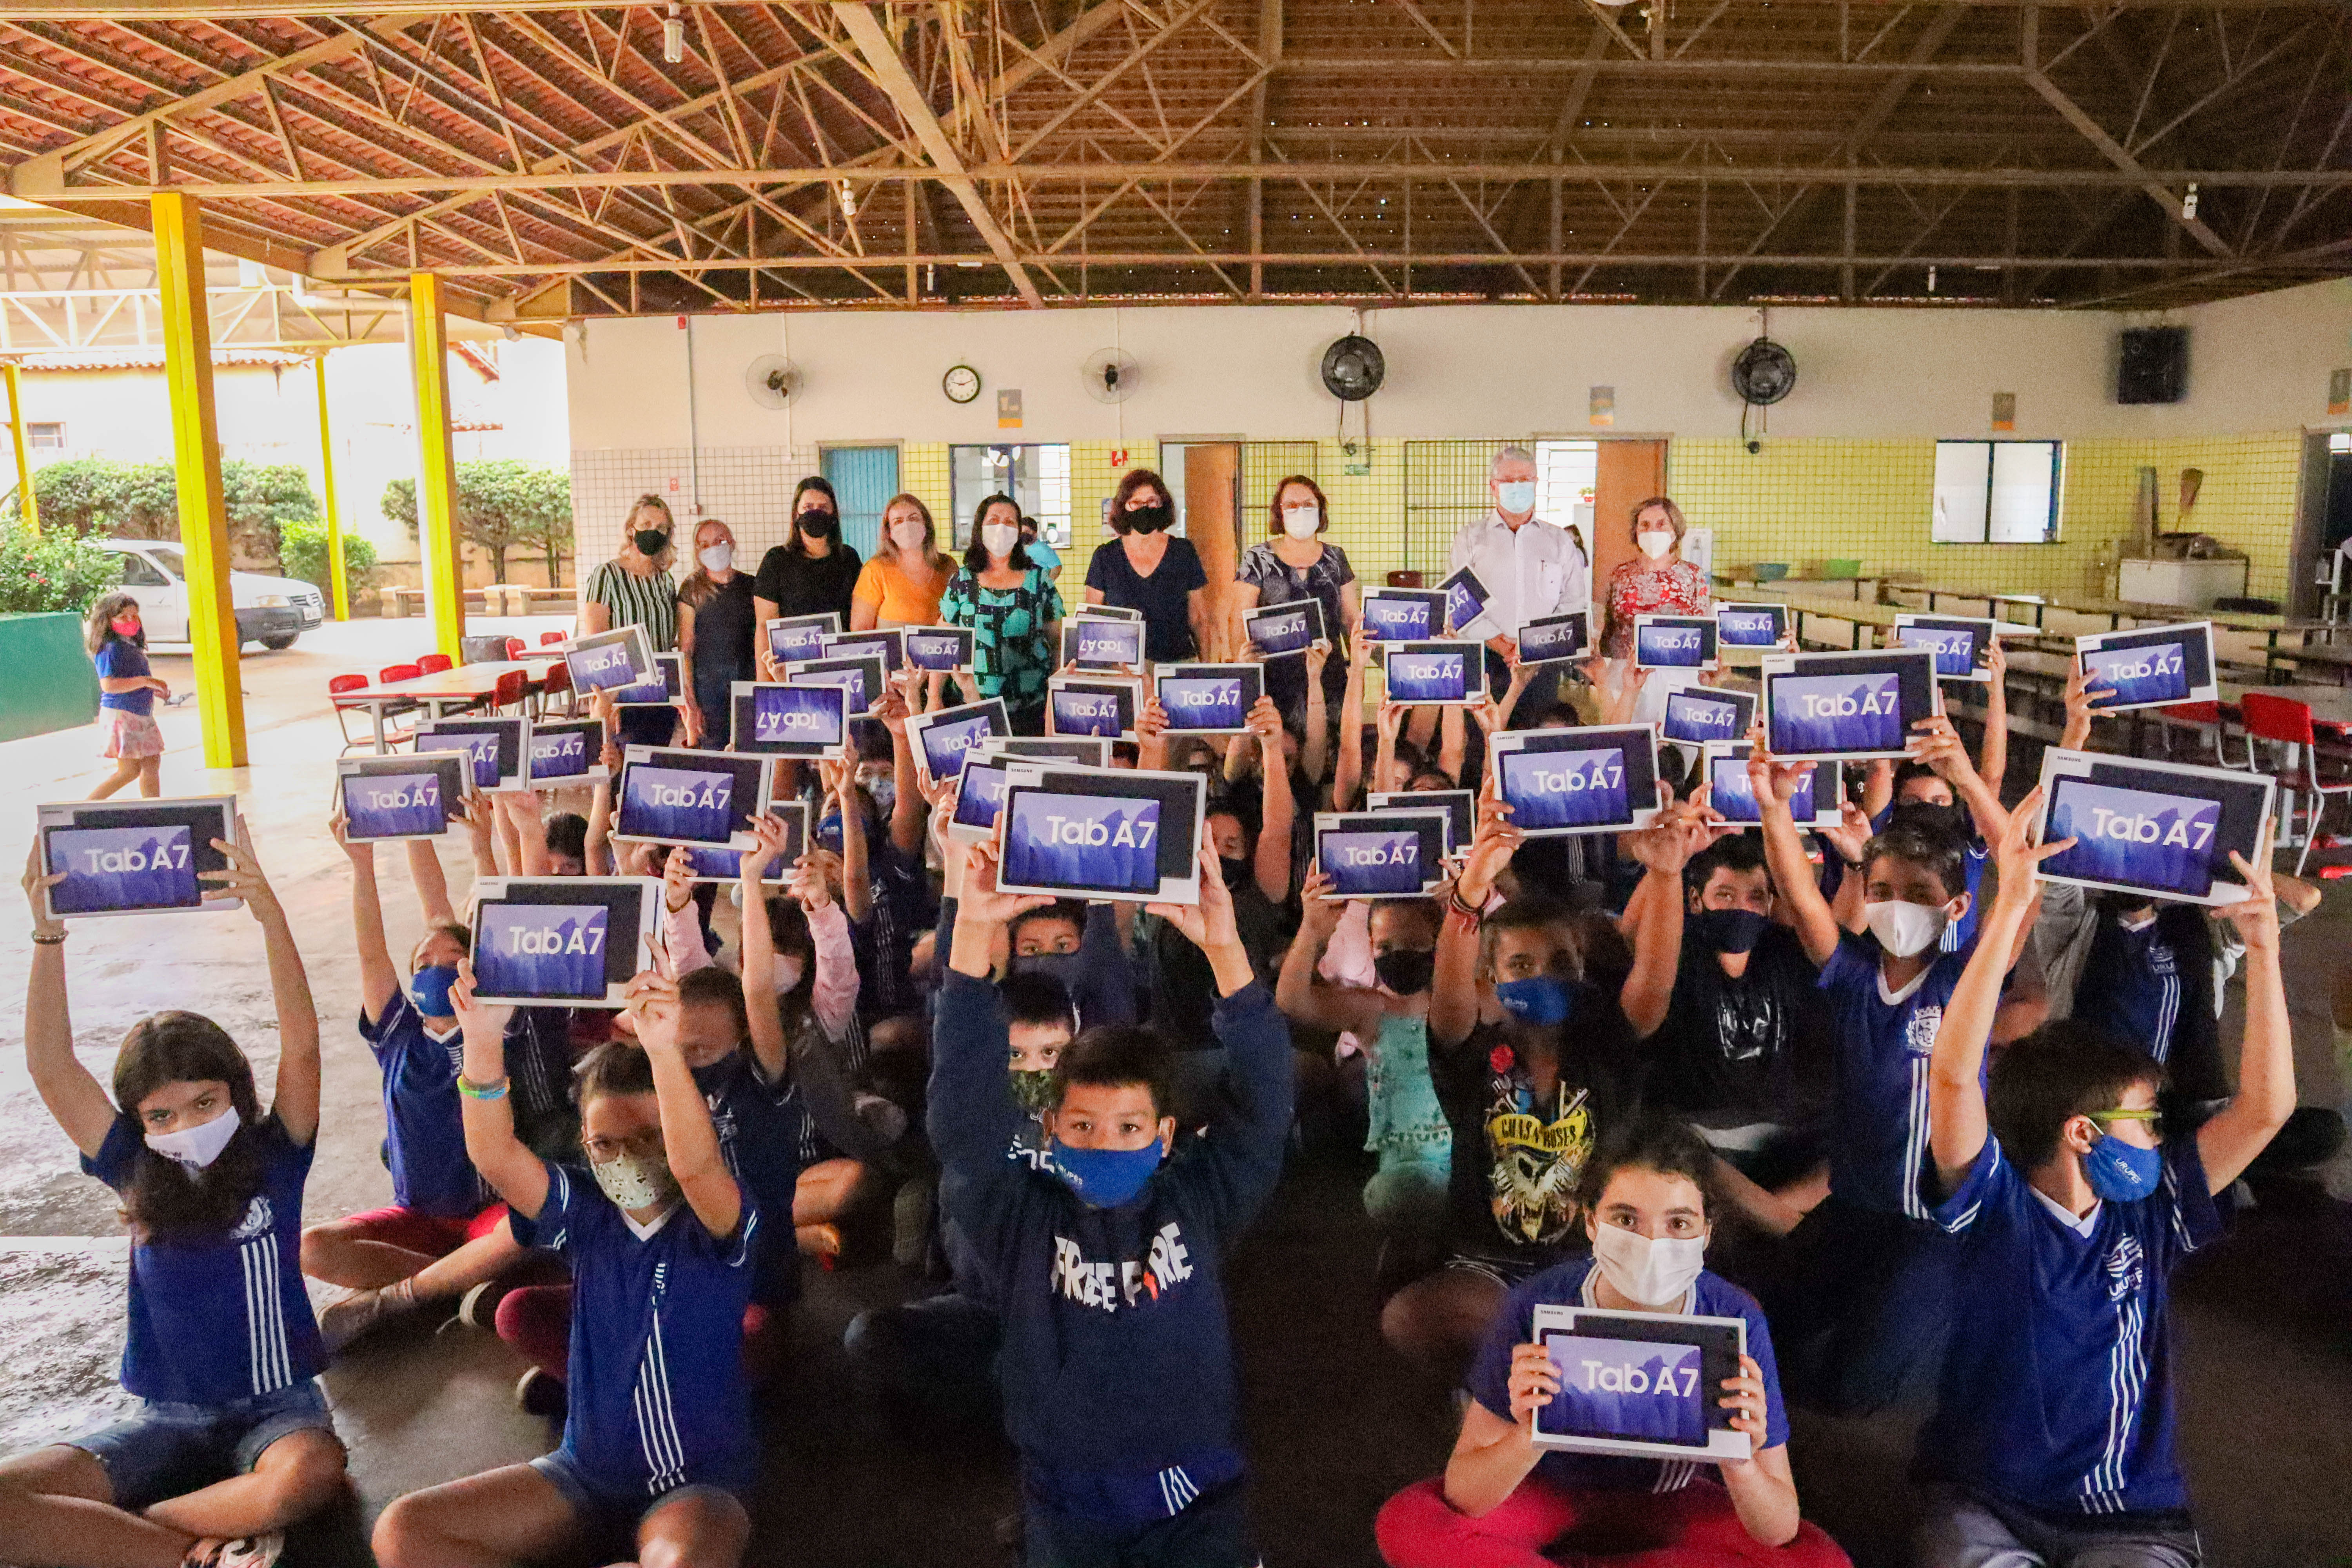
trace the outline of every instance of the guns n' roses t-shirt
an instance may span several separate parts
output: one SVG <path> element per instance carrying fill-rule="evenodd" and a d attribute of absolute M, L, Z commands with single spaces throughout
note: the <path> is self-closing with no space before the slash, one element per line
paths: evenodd
<path fill-rule="evenodd" d="M 1431 1072 L 1454 1137 L 1450 1193 L 1454 1247 L 1466 1256 L 1522 1260 L 1531 1268 L 1586 1244 L 1578 1187 L 1598 1141 L 1629 1117 L 1633 1108 L 1630 1075 L 1623 1069 L 1631 1042 L 1614 1001 L 1590 986 L 1578 986 L 1557 1085 L 1539 1093 L 1534 1075 L 1498 1025 L 1480 1025 L 1465 1041 L 1450 1047 L 1430 1043 Z"/>

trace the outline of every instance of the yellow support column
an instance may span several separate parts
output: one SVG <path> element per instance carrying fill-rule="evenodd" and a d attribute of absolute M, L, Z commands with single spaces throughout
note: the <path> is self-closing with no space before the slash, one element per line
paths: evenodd
<path fill-rule="evenodd" d="M 454 660 L 461 659 L 465 624 L 460 547 L 457 528 L 457 488 L 451 441 L 446 330 L 441 282 L 433 273 L 416 273 L 410 279 L 409 332 L 420 457 L 416 502 L 427 604 L 438 651 Z"/>
<path fill-rule="evenodd" d="M 230 558 L 215 408 L 205 258 L 199 208 L 194 199 L 167 192 L 151 197 L 168 386 L 173 429 L 173 453 L 191 640 L 206 768 L 236 768 L 246 765 L 247 739 L 242 698 L 238 637 L 229 584 Z"/>
<path fill-rule="evenodd" d="M 320 353 L 313 361 L 317 389 L 325 518 L 333 618 L 340 622 L 350 619 L 348 586 L 345 560 L 341 547 L 329 411 L 325 353 Z"/>
<path fill-rule="evenodd" d="M 20 503 L 20 520 L 26 533 L 38 534 L 38 520 L 33 472 L 29 459 L 26 430 L 22 407 L 19 363 L 10 359 L 0 370 L 5 379 Z"/>

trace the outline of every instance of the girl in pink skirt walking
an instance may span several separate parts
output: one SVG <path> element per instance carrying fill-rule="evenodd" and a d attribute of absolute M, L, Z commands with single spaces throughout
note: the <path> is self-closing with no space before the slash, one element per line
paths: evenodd
<path fill-rule="evenodd" d="M 103 739 L 101 755 L 115 762 L 114 771 L 86 798 L 105 799 L 137 779 L 142 797 L 160 795 L 159 767 L 165 742 L 152 712 L 156 695 L 169 696 L 168 683 L 150 674 L 139 607 L 133 596 L 118 590 L 100 596 L 88 612 L 84 643 L 94 661 L 101 688 L 100 719 Z"/>

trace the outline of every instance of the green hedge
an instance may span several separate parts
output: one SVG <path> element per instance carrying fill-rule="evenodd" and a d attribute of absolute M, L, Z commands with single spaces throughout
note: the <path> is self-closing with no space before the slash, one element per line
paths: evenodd
<path fill-rule="evenodd" d="M 90 544 L 73 531 L 45 531 L 37 537 L 27 533 L 17 521 L 0 523 L 0 614 L 58 612 L 83 613 L 102 594 L 120 583 L 123 569 L 122 557 Z"/>

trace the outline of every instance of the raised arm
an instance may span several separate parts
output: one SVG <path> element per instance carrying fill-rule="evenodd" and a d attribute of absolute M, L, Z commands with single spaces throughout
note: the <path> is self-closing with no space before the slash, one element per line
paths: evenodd
<path fill-rule="evenodd" d="M 947 975 L 936 1001 L 931 1087 L 928 1100 L 929 1137 L 943 1168 L 950 1209 L 966 1224 L 986 1226 L 992 1196 L 1014 1179 L 1015 1167 L 1005 1152 L 1024 1115 L 1012 1092 L 1009 1072 L 1009 1025 L 1003 1003 L 990 979 L 992 937 L 1016 915 L 1053 901 L 1044 895 L 1005 895 L 997 890 L 993 847 L 952 845 L 951 853 L 965 863 Z"/>
<path fill-rule="evenodd" d="M 824 760 L 818 764 L 824 792 L 835 801 L 841 823 L 843 898 L 849 918 L 861 922 L 871 917 L 873 902 L 872 882 L 867 869 L 867 849 L 864 816 L 857 804 L 854 774 L 847 761 Z"/>
<path fill-rule="evenodd" d="M 1397 746 L 1399 732 L 1406 715 L 1406 705 L 1387 699 L 1384 695 L 1376 713 L 1377 743 L 1378 748 L 1370 788 L 1375 792 L 1390 792 L 1402 787 L 1397 776 Z"/>
<path fill-rule="evenodd" d="M 25 1017 L 26 1066 L 38 1093 L 56 1122 L 84 1156 L 97 1156 L 118 1114 L 106 1091 L 74 1054 L 64 963 L 65 922 L 46 913 L 46 889 L 65 880 L 62 875 L 45 875 L 37 835 L 23 879 L 32 916 L 33 952 Z"/>
<path fill-rule="evenodd" d="M 1990 639 L 1987 650 L 1990 679 L 1986 689 L 1987 710 L 1977 769 L 1998 800 L 2005 780 L 2007 754 L 2006 654 L 1998 635 Z"/>
<path fill-rule="evenodd" d="M 812 1008 L 819 1026 L 829 1037 L 841 1038 L 855 1020 L 860 981 L 849 924 L 840 904 L 834 901 L 823 870 L 812 857 L 804 857 L 791 879 L 790 890 L 803 907 L 811 933 L 814 973 L 812 984 Z"/>
<path fill-rule="evenodd" d="M 1276 1000 L 1282 1012 L 1294 1021 L 1312 1027 L 1356 1033 L 1360 1037 L 1378 1031 L 1380 1005 L 1375 996 L 1360 989 L 1327 984 L 1317 974 L 1319 962 L 1351 902 L 1327 898 L 1331 884 L 1318 868 L 1310 868 L 1302 891 L 1302 920 L 1297 935 L 1286 952 L 1276 981 Z"/>
<path fill-rule="evenodd" d="M 536 1219 L 544 1205 L 548 1185 L 546 1163 L 516 1136 L 504 1055 L 505 1034 L 513 1008 L 479 1005 L 470 960 L 460 962 L 460 977 L 450 992 L 451 1004 L 460 1023 L 463 1040 L 463 1066 L 458 1085 L 463 1131 L 467 1155 L 477 1171 L 504 1202 L 527 1219 Z"/>
<path fill-rule="evenodd" d="M 1499 876 L 1526 836 L 1509 823 L 1510 807 L 1496 797 L 1490 783 L 1481 791 L 1475 833 L 1450 900 L 1437 945 L 1427 1029 L 1430 1045 L 1444 1049 L 1458 1046 L 1470 1036 L 1479 1021 L 1481 1001 L 1478 982 L 1481 916 Z"/>
<path fill-rule="evenodd" d="M 349 861 L 352 879 L 352 920 L 362 986 L 362 1016 L 373 1026 L 400 990 L 401 975 L 389 952 L 375 873 L 374 847 L 370 843 L 352 843 L 347 837 L 347 816 L 339 809 L 330 820 L 331 833 Z"/>
<path fill-rule="evenodd" d="M 1331 650 L 1328 641 L 1317 639 L 1303 655 L 1305 668 L 1304 730 L 1300 751 L 1300 772 L 1313 785 L 1324 783 L 1329 757 L 1329 720 L 1328 700 L 1322 678 Z"/>
<path fill-rule="evenodd" d="M 2199 1152 L 2212 1191 L 2218 1194 L 2236 1179 L 2291 1116 L 2296 1102 L 2291 1026 L 2281 966 L 2277 904 L 2270 869 L 2272 825 L 2266 824 L 2252 864 L 2232 852 L 2231 858 L 2249 889 L 2250 898 L 2226 910 L 2244 940 L 2245 1021 L 2240 1058 L 2238 1093 L 2225 1108 L 2208 1121 L 2197 1134 Z"/>
<path fill-rule="evenodd" d="M 1338 756 L 1331 785 L 1331 805 L 1336 812 L 1350 809 L 1363 779 L 1362 731 L 1363 701 L 1370 643 L 1359 630 L 1350 641 L 1349 662 L 1339 719 Z"/>
<path fill-rule="evenodd" d="M 405 845 L 413 888 L 418 903 L 421 917 L 428 927 L 458 923 L 456 909 L 450 899 L 446 879 L 435 842 L 428 839 L 411 839 Z"/>
<path fill-rule="evenodd" d="M 236 822 L 237 841 L 215 840 L 213 845 L 226 856 L 226 869 L 199 875 L 242 900 L 262 927 L 279 1034 L 279 1058 L 271 1107 L 295 1145 L 310 1145 L 319 1128 L 321 1073 L 320 1035 L 316 1010 L 304 966 L 285 913 L 253 853 L 247 826 L 241 814 Z"/>
<path fill-rule="evenodd" d="M 2009 815 L 1971 763 L 1963 742 L 1948 717 L 1938 715 L 1919 721 L 1912 726 L 1920 738 L 1914 743 L 1921 759 L 1948 782 L 1969 811 L 1979 837 L 1989 843 L 1999 841 L 2006 830 Z"/>
<path fill-rule="evenodd" d="M 1260 891 L 1271 902 L 1278 905 L 1289 898 L 1296 807 L 1287 764 L 1282 746 L 1282 722 L 1272 698 L 1261 695 L 1246 720 L 1261 751 L 1262 818 L 1255 853 L 1255 877 Z"/>
<path fill-rule="evenodd" d="M 1706 842 L 1706 827 L 1671 807 L 1649 828 L 1624 837 L 1622 842 L 1647 870 L 1643 886 L 1646 894 L 1639 927 L 1633 932 L 1633 963 L 1620 994 L 1622 1010 L 1637 1038 L 1648 1038 L 1661 1027 L 1669 1011 L 1681 954 L 1685 910 L 1683 870 L 1692 855 Z"/>
<path fill-rule="evenodd" d="M 880 715 L 892 743 L 894 797 L 890 824 L 891 842 L 903 853 L 911 857 L 920 855 L 927 807 L 906 726 L 908 714 L 917 706 L 917 687 L 925 679 L 922 672 L 910 665 L 905 673 L 910 678 L 902 689 L 892 692 Z"/>
<path fill-rule="evenodd" d="M 765 1082 L 779 1082 L 788 1067 L 789 1055 L 773 981 L 773 945 L 763 879 L 781 852 L 789 830 L 781 816 L 764 816 L 752 822 L 755 845 L 739 857 L 742 905 L 740 912 L 741 980 L 746 1003 L 749 1036 L 754 1059 Z"/>
<path fill-rule="evenodd" d="M 1812 868 L 1801 846 L 1789 805 L 1803 775 L 1801 765 L 1773 763 L 1759 725 L 1752 731 L 1748 769 L 1752 790 L 1759 805 L 1768 865 L 1780 900 L 1807 955 L 1817 966 L 1827 963 L 1837 948 L 1842 931 L 1820 890 Z"/>
<path fill-rule="evenodd" d="M 657 1099 L 667 1163 L 686 1200 L 705 1229 L 714 1237 L 732 1237 L 742 1219 L 743 1195 L 737 1178 L 729 1167 L 710 1118 L 710 1110 L 685 1060 L 677 1038 L 681 1005 L 676 982 L 650 970 L 636 976 L 628 987 L 629 1008 L 636 1022 L 636 1035 L 651 1067 Z"/>

